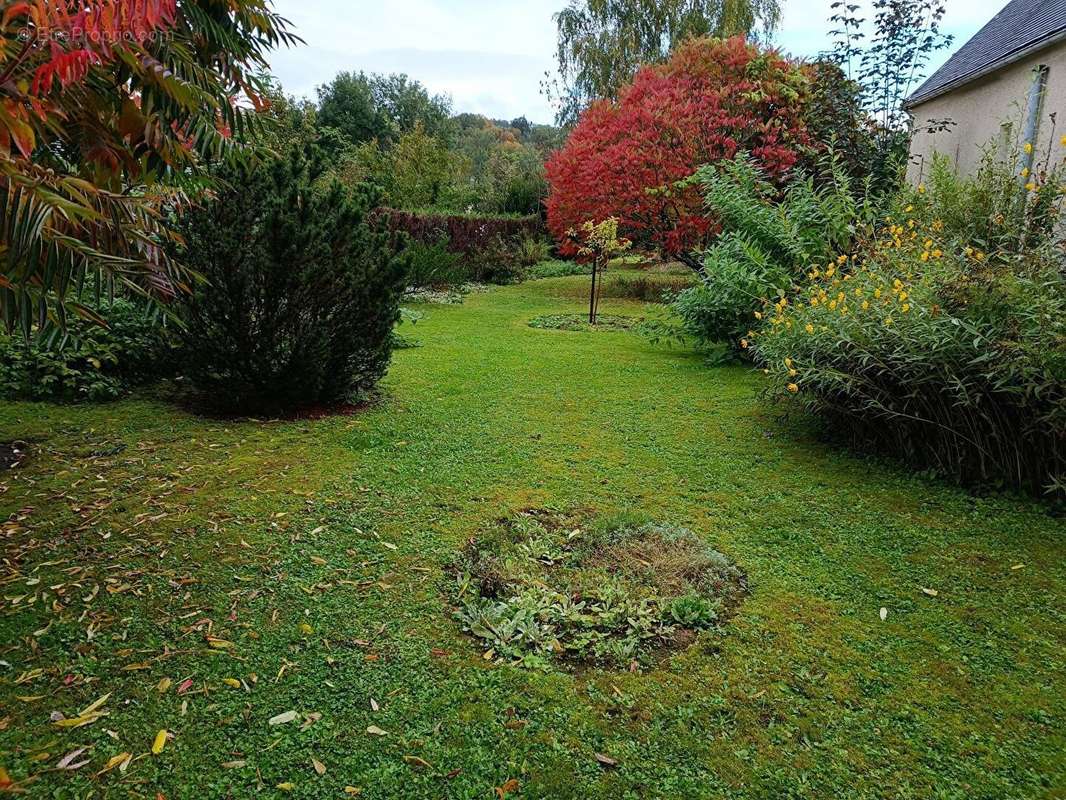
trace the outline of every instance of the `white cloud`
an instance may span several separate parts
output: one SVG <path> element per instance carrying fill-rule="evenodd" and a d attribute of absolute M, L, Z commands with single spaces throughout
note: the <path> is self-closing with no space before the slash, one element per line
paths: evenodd
<path fill-rule="evenodd" d="M 545 72 L 554 70 L 555 29 L 551 16 L 566 4 L 563 0 L 354 0 L 275 0 L 276 9 L 290 20 L 307 45 L 273 54 L 272 67 L 288 92 L 313 97 L 315 86 L 327 82 L 340 70 L 403 72 L 425 84 L 432 92 L 451 94 L 457 111 L 470 111 L 507 119 L 523 114 L 540 123 L 550 121 L 553 112 L 539 90 Z M 775 43 L 795 56 L 813 56 L 828 47 L 830 0 L 783 0 L 783 21 Z M 949 0 L 945 29 L 955 35 L 957 48 L 993 15 L 994 9 L 964 0 Z M 936 54 L 930 66 L 939 66 L 949 53 Z"/>

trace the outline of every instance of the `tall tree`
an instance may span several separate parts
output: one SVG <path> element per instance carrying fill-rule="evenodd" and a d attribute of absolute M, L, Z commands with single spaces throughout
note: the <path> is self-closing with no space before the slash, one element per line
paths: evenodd
<path fill-rule="evenodd" d="M 384 75 L 348 72 L 341 72 L 329 83 L 318 88 L 319 106 L 318 123 L 321 128 L 334 130 L 346 144 L 355 145 L 375 139 L 384 144 L 390 144 L 419 126 L 430 136 L 448 138 L 453 126 L 450 120 L 451 102 L 446 95 L 431 95 L 423 85 L 402 74 Z"/>
<path fill-rule="evenodd" d="M 573 253 L 570 233 L 589 221 L 596 224 L 612 217 L 618 220 L 619 235 L 631 240 L 636 248 L 662 251 L 702 271 L 702 259 L 697 255 L 717 233 L 715 220 L 707 215 L 699 188 L 690 178 L 701 165 L 718 163 L 746 150 L 772 181 L 783 180 L 809 142 L 803 119 L 809 81 L 800 66 L 771 51 L 766 51 L 737 37 L 727 40 L 704 38 L 684 43 L 666 64 L 641 68 L 632 84 L 622 91 L 617 102 L 599 100 L 585 112 L 564 147 L 553 155 L 546 166 L 550 192 L 547 205 L 549 227 L 565 253 Z"/>
<path fill-rule="evenodd" d="M 558 33 L 557 56 L 558 78 L 545 81 L 544 91 L 559 104 L 558 119 L 560 124 L 572 124 L 584 108 L 597 99 L 616 99 L 620 88 L 629 83 L 640 66 L 664 61 L 675 48 L 687 38 L 710 35 L 726 38 L 737 35 L 768 38 L 780 20 L 780 0 L 569 0 L 569 5 L 555 16 Z"/>
<path fill-rule="evenodd" d="M 0 296 L 0 317 L 9 327 L 17 324 L 27 333 L 52 321 L 63 327 L 68 309 L 90 313 L 76 301 L 81 284 L 114 285 L 155 298 L 168 298 L 184 290 L 188 273 L 167 258 L 163 243 L 171 236 L 164 213 L 209 161 L 236 161 L 249 152 L 244 142 L 266 89 L 266 53 L 273 47 L 298 41 L 266 0 L 40 0 L 36 2 L 3 2 L 0 20 Z"/>
<path fill-rule="evenodd" d="M 838 64 L 848 79 L 859 86 L 861 102 L 874 122 L 876 151 L 870 170 L 876 184 L 891 185 L 907 155 L 911 120 L 902 105 L 924 79 L 931 54 L 950 46 L 954 38 L 940 28 L 946 10 L 944 0 L 874 0 L 872 22 L 858 16 L 861 5 L 847 0 L 835 0 L 831 3 L 834 45 L 827 58 Z M 943 121 L 930 120 L 931 124 L 947 124 Z"/>

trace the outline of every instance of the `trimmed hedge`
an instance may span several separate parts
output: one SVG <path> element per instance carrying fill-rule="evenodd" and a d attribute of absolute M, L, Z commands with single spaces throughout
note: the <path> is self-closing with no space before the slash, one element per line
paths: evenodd
<path fill-rule="evenodd" d="M 415 243 L 428 246 L 443 245 L 449 252 L 461 254 L 468 281 L 504 283 L 516 280 L 523 266 L 520 245 L 528 239 L 538 239 L 545 236 L 540 216 L 500 216 L 451 214 L 428 211 L 424 212 L 382 208 L 377 212 L 391 231 L 406 233 Z"/>

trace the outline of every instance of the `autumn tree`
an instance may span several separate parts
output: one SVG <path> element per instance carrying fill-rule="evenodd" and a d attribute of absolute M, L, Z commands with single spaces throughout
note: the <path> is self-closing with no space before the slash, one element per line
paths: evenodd
<path fill-rule="evenodd" d="M 628 85 L 639 67 L 663 62 L 684 40 L 702 36 L 768 38 L 780 19 L 780 0 L 572 0 L 556 16 L 558 77 L 545 81 L 544 92 L 558 103 L 559 124 L 572 124 L 583 109 L 597 99 L 617 99 L 622 87 Z"/>
<path fill-rule="evenodd" d="M 567 232 L 590 220 L 596 222 L 617 217 L 620 235 L 644 250 L 657 249 L 701 270 L 701 260 L 695 255 L 715 233 L 715 221 L 704 213 L 699 187 L 689 179 L 701 165 L 716 163 L 747 151 L 772 182 L 783 180 L 809 139 L 802 118 L 808 87 L 804 71 L 772 50 L 767 52 L 737 36 L 728 40 L 705 38 L 684 43 L 666 64 L 641 68 L 631 85 L 623 89 L 617 101 L 595 102 L 583 115 L 565 146 L 553 155 L 546 166 L 550 192 L 547 204 L 549 229 L 567 251 Z"/>
<path fill-rule="evenodd" d="M 91 313 L 76 301 L 86 283 L 164 299 L 181 292 L 189 280 L 184 268 L 168 259 L 165 242 L 171 238 L 166 215 L 209 162 L 241 160 L 248 152 L 246 141 L 265 91 L 266 54 L 272 47 L 297 41 L 267 0 L 40 0 L 33 2 L 4 2 L 0 26 L 0 266 L 0 317 L 8 326 L 19 325 L 25 333 L 54 321 L 62 328 L 69 310 Z"/>

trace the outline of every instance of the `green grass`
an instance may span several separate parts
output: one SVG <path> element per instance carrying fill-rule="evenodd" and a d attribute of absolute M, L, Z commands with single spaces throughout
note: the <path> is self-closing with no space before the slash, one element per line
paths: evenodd
<path fill-rule="evenodd" d="M 412 332 L 423 346 L 397 353 L 382 405 L 357 416 L 291 423 L 202 420 L 162 402 L 139 398 L 102 406 L 2 405 L 0 440 L 31 439 L 32 454 L 21 468 L 3 476 L 4 525 L 0 586 L 0 765 L 34 798 L 340 798 L 353 786 L 365 797 L 491 798 L 497 786 L 525 798 L 1064 798 L 1066 525 L 1039 505 L 1016 497 L 977 498 L 894 467 L 833 451 L 756 399 L 762 376 L 740 367 L 708 369 L 697 354 L 654 346 L 633 333 L 573 333 L 530 328 L 533 316 L 582 311 L 562 290 L 584 283 L 581 277 L 541 281 L 470 295 L 463 306 L 431 306 Z M 599 514 L 634 511 L 696 531 L 748 572 L 752 592 L 724 633 L 703 632 L 695 645 L 647 673 L 543 673 L 487 663 L 451 619 L 444 571 L 460 547 L 493 521 L 524 508 L 550 506 Z M 73 730 L 49 722 L 53 711 L 70 717 L 107 693 L 106 716 Z M 71 772 L 54 766 L 79 747 L 88 763 Z M 638 315 L 641 306 L 611 299 L 602 313 Z M 99 774 L 111 757 L 131 753 L 129 768 Z M 304 721 L 272 726 L 267 720 L 292 709 Z M 174 734 L 159 755 L 149 751 L 161 728 Z"/>

